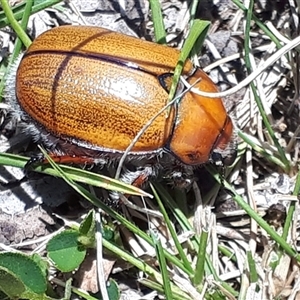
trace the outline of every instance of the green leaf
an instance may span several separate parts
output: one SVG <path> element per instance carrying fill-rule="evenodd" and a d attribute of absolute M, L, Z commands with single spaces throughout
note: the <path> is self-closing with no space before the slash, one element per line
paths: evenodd
<path fill-rule="evenodd" d="M 103 238 L 104 238 L 109 241 L 111 240 L 112 241 L 116 241 L 117 239 L 118 233 L 119 232 L 114 230 L 115 227 L 114 225 L 110 224 L 111 225 L 105 225 L 103 226 L 103 230 L 102 234 Z M 112 227 L 113 226 L 114 226 L 114 228 Z"/>
<path fill-rule="evenodd" d="M 48 252 L 48 256 L 54 263 L 57 268 L 63 272 L 69 272 L 79 267 L 86 255 L 86 251 L 83 247 L 79 247 L 78 242 L 79 232 L 76 230 L 65 230 L 52 238 L 48 243 L 46 248 Z"/>
<path fill-rule="evenodd" d="M 14 273 L 10 271 L 6 268 L 0 267 L 0 290 L 11 299 L 15 298 L 19 298 L 26 289 L 24 284 L 23 283 Z"/>
<path fill-rule="evenodd" d="M 91 210 L 85 218 L 81 223 L 79 229 L 79 233 L 82 235 L 89 235 L 92 233 L 94 236 L 95 232 L 96 225 L 95 220 L 95 215 L 94 210 Z"/>
<path fill-rule="evenodd" d="M 32 257 L 19 253 L 10 253 L 0 253 L 0 267 L 5 268 L 21 280 L 26 287 L 35 293 L 40 294 L 44 293 L 47 289 L 47 285 L 46 278 L 44 273 L 41 269 L 37 262 L 34 261 Z"/>
<path fill-rule="evenodd" d="M 95 248 L 95 238 L 96 228 L 95 215 L 94 210 L 91 210 L 85 218 L 81 223 L 79 228 L 79 232 L 80 236 L 79 235 L 78 242 L 81 244 L 86 248 Z"/>
<path fill-rule="evenodd" d="M 40 256 L 40 255 L 36 253 L 32 255 L 32 259 L 38 264 L 46 279 L 47 275 L 47 272 L 49 268 L 49 263 Z"/>
<path fill-rule="evenodd" d="M 110 300 L 119 300 L 120 298 L 120 291 L 118 286 L 116 282 L 112 279 L 110 279 L 108 283 L 107 290 L 109 297 Z"/>

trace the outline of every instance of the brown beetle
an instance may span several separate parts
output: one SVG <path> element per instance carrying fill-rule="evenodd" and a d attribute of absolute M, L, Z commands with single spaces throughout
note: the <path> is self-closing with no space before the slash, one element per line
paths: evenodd
<path fill-rule="evenodd" d="M 89 161 L 101 156 L 120 156 L 145 124 L 166 105 L 168 98 L 168 87 L 166 78 L 170 79 L 179 58 L 179 50 L 138 39 L 97 27 L 79 26 L 63 26 L 48 31 L 37 37 L 22 58 L 14 78 L 9 79 L 16 82 L 16 98 L 24 120 L 31 124 L 29 128 L 37 141 L 42 141 L 54 154 L 84 157 Z M 171 108 L 167 118 L 165 113 L 160 114 L 135 144 L 129 154 L 136 157 L 145 157 L 167 152 L 186 165 L 198 165 L 211 161 L 218 162 L 231 159 L 236 154 L 232 137 L 233 133 L 233 124 L 223 105 L 222 100 L 203 97 L 189 91 Z M 217 92 L 217 87 L 201 69 L 194 69 L 190 60 L 185 63 L 183 74 L 191 84 L 200 79 L 194 87 L 207 92 Z"/>

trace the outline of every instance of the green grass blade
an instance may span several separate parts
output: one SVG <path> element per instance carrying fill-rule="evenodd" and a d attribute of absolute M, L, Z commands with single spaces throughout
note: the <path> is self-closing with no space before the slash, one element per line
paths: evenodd
<path fill-rule="evenodd" d="M 2 8 L 8 20 L 10 26 L 12 26 L 12 27 L 17 34 L 20 39 L 22 40 L 23 44 L 27 47 L 31 44 L 31 40 L 29 39 L 27 35 L 24 31 L 20 24 L 19 24 L 15 18 L 13 13 L 7 0 L 1 0 L 1 2 Z M 28 14 L 28 9 L 32 10 L 31 9 L 30 4 L 28 5 L 26 5 L 26 14 Z"/>
<path fill-rule="evenodd" d="M 205 273 L 205 264 L 206 258 L 205 260 L 206 254 L 206 253 L 208 238 L 209 233 L 203 228 L 201 235 L 200 240 L 199 250 L 197 254 L 197 260 L 195 270 L 195 275 L 193 280 L 194 284 L 198 286 L 203 284 L 203 281 Z"/>
<path fill-rule="evenodd" d="M 263 228 L 271 237 L 271 238 L 279 244 L 284 250 L 287 254 L 294 258 L 299 262 L 300 262 L 300 254 L 293 248 L 280 236 L 271 228 L 265 220 L 261 217 L 246 203 L 242 197 L 237 194 L 237 193 L 228 182 L 217 173 L 211 166 L 207 165 L 206 168 L 212 175 L 218 183 L 223 185 L 225 189 L 227 189 L 233 196 L 233 198 L 236 202 L 253 220 L 257 222 L 259 226 Z"/>
<path fill-rule="evenodd" d="M 154 246 L 159 265 L 162 278 L 163 281 L 164 293 L 165 298 L 169 300 L 174 299 L 171 288 L 170 279 L 169 274 L 167 268 L 166 259 L 161 242 L 158 236 L 151 229 L 151 236 Z"/>
<path fill-rule="evenodd" d="M 73 167 L 64 165 L 60 165 L 60 167 L 71 179 L 75 181 L 110 190 L 117 191 L 134 195 L 146 195 L 153 197 L 142 190 L 130 185 L 126 184 L 122 182 L 103 175 L 98 174 L 78 168 Z M 20 168 L 24 168 L 29 159 L 28 157 L 25 157 L 7 153 L 0 153 L 0 165 L 4 165 L 16 167 Z M 41 173 L 53 176 L 61 177 L 61 174 L 55 169 L 48 165 L 42 164 L 38 166 L 31 166 L 30 170 Z"/>
<path fill-rule="evenodd" d="M 173 240 L 176 248 L 182 261 L 183 261 L 184 266 L 188 269 L 191 274 L 193 271 L 191 264 L 187 258 L 185 253 L 181 245 L 176 232 L 175 232 L 174 228 L 171 223 L 170 219 L 160 198 L 153 186 L 151 183 L 150 186 L 155 197 L 158 203 L 160 210 L 160 211 L 163 215 L 165 223 L 166 221 L 166 226 L 167 226 L 169 230 Z"/>
<path fill-rule="evenodd" d="M 258 94 L 255 84 L 251 81 L 250 85 L 254 98 L 259 110 L 265 126 L 277 149 L 279 153 L 281 159 L 284 165 L 284 169 L 288 172 L 290 168 L 290 164 L 285 154 L 284 150 L 281 146 L 274 132 L 267 115 L 266 114 L 261 100 Z M 251 19 L 252 21 L 254 1 L 250 0 L 249 5 L 249 9 L 247 9 L 246 14 L 245 42 L 244 46 L 245 54 L 245 64 L 248 71 L 248 74 L 252 73 L 253 69 L 251 64 L 250 55 L 251 50 L 250 41 Z"/>
<path fill-rule="evenodd" d="M 169 95 L 169 100 L 173 99 L 176 92 L 177 85 L 184 66 L 185 61 L 186 61 L 195 45 L 197 44 L 197 49 L 201 48 L 206 36 L 208 29 L 210 25 L 210 22 L 206 21 L 199 20 L 195 20 L 185 41 L 180 54 L 178 63 L 177 64 L 174 72 L 174 76 L 172 82 L 172 84 Z"/>
<path fill-rule="evenodd" d="M 155 39 L 157 43 L 162 44 L 167 44 L 166 37 L 166 33 L 164 24 L 163 17 L 161 9 L 160 1 L 158 0 L 149 0 L 150 7 L 151 11 L 154 28 Z"/>

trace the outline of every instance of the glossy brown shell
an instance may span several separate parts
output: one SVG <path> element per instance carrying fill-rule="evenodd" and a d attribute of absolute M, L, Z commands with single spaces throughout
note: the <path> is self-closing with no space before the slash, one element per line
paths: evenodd
<path fill-rule="evenodd" d="M 179 57 L 179 50 L 138 39 L 97 27 L 79 26 L 63 26 L 48 31 L 37 38 L 26 52 L 18 68 L 16 82 L 16 94 L 20 106 L 38 126 L 55 137 L 77 146 L 105 152 L 123 152 L 148 121 L 167 104 L 168 94 L 160 81 L 163 74 L 169 74 L 173 72 Z M 227 114 L 221 99 L 211 99 L 188 92 L 180 101 L 177 106 L 173 105 L 167 119 L 165 113 L 159 115 L 134 146 L 131 153 L 136 154 L 154 153 L 166 147 L 183 163 L 194 165 L 208 162 L 213 151 L 226 149 L 230 143 L 233 129 L 231 120 Z M 186 61 L 183 74 L 191 84 L 201 78 L 196 87 L 204 91 L 216 92 L 217 88 L 203 71 L 198 70 L 193 74 L 192 62 Z"/>
<path fill-rule="evenodd" d="M 63 26 L 48 31 L 37 38 L 32 44 L 23 58 L 18 69 L 16 86 L 17 98 L 21 107 L 36 121 L 55 136 L 72 138 L 73 144 L 80 140 L 102 148 L 108 151 L 124 151 L 136 135 L 142 128 L 167 102 L 168 94 L 162 87 L 158 79 L 159 75 L 173 71 L 178 59 L 179 54 L 177 50 L 160 45 L 144 41 L 100 28 L 80 26 Z M 174 120 L 174 109 L 167 120 L 164 113 L 156 119 L 135 145 L 132 151 L 137 152 L 151 152 L 163 147 L 170 135 Z M 192 64 L 188 62 L 185 69 L 186 73 L 191 72 Z"/>

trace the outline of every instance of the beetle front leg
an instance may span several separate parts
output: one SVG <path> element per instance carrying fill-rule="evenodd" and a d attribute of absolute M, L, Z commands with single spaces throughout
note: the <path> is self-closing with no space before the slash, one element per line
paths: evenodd
<path fill-rule="evenodd" d="M 125 171 L 121 176 L 120 181 L 134 186 L 140 188 L 144 186 L 146 184 L 150 177 L 156 177 L 157 175 L 157 171 L 155 167 L 150 165 L 145 167 L 141 167 L 137 170 L 132 171 L 128 170 Z M 119 193 L 113 191 L 110 195 L 113 200 L 119 203 L 120 199 Z M 127 198 L 128 198 L 129 195 L 123 195 Z"/>
<path fill-rule="evenodd" d="M 137 187 L 141 187 L 148 181 L 149 177 L 154 176 L 156 176 L 156 172 L 154 167 L 152 166 L 145 166 L 147 167 L 142 167 L 137 170 L 133 171 L 130 171 L 128 170 L 122 175 L 120 180 L 125 183 L 127 183 Z"/>

